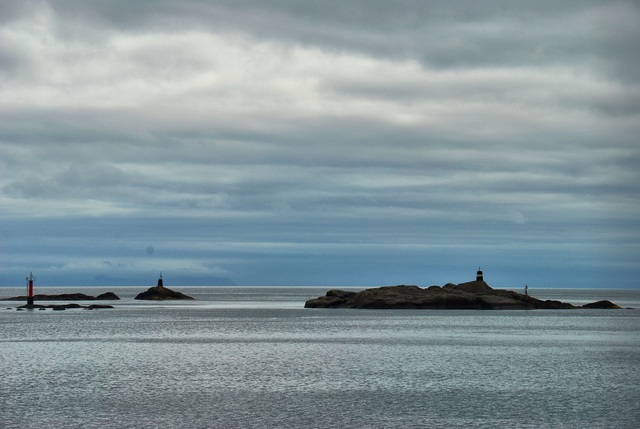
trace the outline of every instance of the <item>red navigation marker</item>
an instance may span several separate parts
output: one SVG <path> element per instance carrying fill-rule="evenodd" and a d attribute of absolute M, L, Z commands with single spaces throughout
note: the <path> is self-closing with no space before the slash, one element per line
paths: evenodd
<path fill-rule="evenodd" d="M 28 295 L 27 296 L 27 305 L 34 305 L 34 301 L 33 284 L 34 278 L 32 273 L 30 273 L 30 276 L 26 278 L 27 282 Z"/>

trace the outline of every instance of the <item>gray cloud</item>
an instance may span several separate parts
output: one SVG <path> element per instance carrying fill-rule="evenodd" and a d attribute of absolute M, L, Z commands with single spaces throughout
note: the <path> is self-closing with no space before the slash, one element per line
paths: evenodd
<path fill-rule="evenodd" d="M 638 253 L 638 96 L 637 55 L 631 55 L 640 40 L 637 24 L 640 10 L 635 2 L 479 2 L 239 2 L 126 2 L 58 1 L 54 2 L 0 2 L 0 86 L 0 188 L 2 252 L 10 256 L 0 274 L 3 285 L 24 277 L 22 271 L 36 269 L 60 284 L 107 278 L 143 282 L 143 276 L 174 270 L 183 283 L 221 277 L 242 284 L 365 284 L 452 281 L 446 274 L 479 265 L 493 265 L 497 280 L 507 283 L 526 277 L 551 285 L 600 285 L 619 275 L 619 285 L 632 285 Z"/>

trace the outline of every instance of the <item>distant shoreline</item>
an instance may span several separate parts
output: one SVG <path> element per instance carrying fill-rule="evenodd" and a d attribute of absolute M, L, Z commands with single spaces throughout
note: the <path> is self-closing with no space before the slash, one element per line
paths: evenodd
<path fill-rule="evenodd" d="M 349 286 L 340 285 L 172 285 L 171 288 L 315 288 L 348 289 L 366 289 L 381 286 L 375 285 Z M 45 286 L 37 286 L 38 289 L 56 289 L 73 288 L 71 289 L 84 288 L 108 289 L 115 288 L 148 288 L 148 285 L 52 285 Z M 640 288 L 632 287 L 530 287 L 528 291 L 561 290 L 614 290 L 637 291 L 640 293 Z M 4 285 L 0 285 L 0 289 L 25 289 L 24 285 L 18 286 Z M 512 291 L 523 290 L 525 288 L 495 287 L 496 290 L 507 290 Z M 429 286 L 420 286 L 425 288 Z"/>

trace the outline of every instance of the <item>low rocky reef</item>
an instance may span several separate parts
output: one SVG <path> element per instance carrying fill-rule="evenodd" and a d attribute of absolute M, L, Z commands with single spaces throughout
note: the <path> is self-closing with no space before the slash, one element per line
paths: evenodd
<path fill-rule="evenodd" d="M 106 300 L 121 300 L 114 292 L 107 292 L 96 296 L 92 296 L 81 293 L 72 293 L 48 295 L 46 294 L 37 294 L 33 296 L 34 301 L 83 301 Z M 0 298 L 0 301 L 25 301 L 29 298 L 26 296 L 16 296 L 18 297 Z"/>
<path fill-rule="evenodd" d="M 367 309 L 463 309 L 486 310 L 565 309 L 585 308 L 616 309 L 622 308 L 609 301 L 600 301 L 580 306 L 553 300 L 540 300 L 528 295 L 521 294 L 513 291 L 494 289 L 485 282 L 481 280 L 457 284 L 448 284 L 442 287 L 434 286 L 423 288 L 413 285 L 386 286 L 368 289 L 358 292 L 338 290 L 329 290 L 326 295 L 306 301 L 305 308 L 344 308 Z"/>
<path fill-rule="evenodd" d="M 194 298 L 184 294 L 180 292 L 174 291 L 160 284 L 157 286 L 151 287 L 146 291 L 138 294 L 134 299 L 141 300 L 194 300 Z"/>
<path fill-rule="evenodd" d="M 51 309 L 56 311 L 60 311 L 70 309 L 83 309 L 87 310 L 104 309 L 109 309 L 114 307 L 110 305 L 104 305 L 96 304 L 85 306 L 79 304 L 71 303 L 72 304 L 49 305 L 29 304 L 18 307 L 17 308 L 18 311 L 27 309 L 28 310 L 42 310 Z"/>

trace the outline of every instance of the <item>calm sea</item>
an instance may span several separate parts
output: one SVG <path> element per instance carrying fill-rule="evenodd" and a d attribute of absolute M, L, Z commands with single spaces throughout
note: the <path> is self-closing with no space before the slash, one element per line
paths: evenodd
<path fill-rule="evenodd" d="M 16 311 L 17 302 L 0 302 L 0 428 L 487 428 L 640 428 L 640 290 L 589 290 L 551 289 L 531 291 L 534 296 L 580 304 L 605 298 L 639 310 L 477 311 L 303 309 L 304 300 L 324 294 L 328 288 L 201 287 L 174 288 L 197 298 L 192 302 L 153 302 L 132 300 L 143 288 L 80 288 L 83 293 L 95 295 L 111 289 L 123 299 L 111 302 L 114 310 Z M 38 288 L 38 293 L 74 292 L 79 288 Z M 23 289 L 0 288 L 0 297 L 24 294 Z"/>

